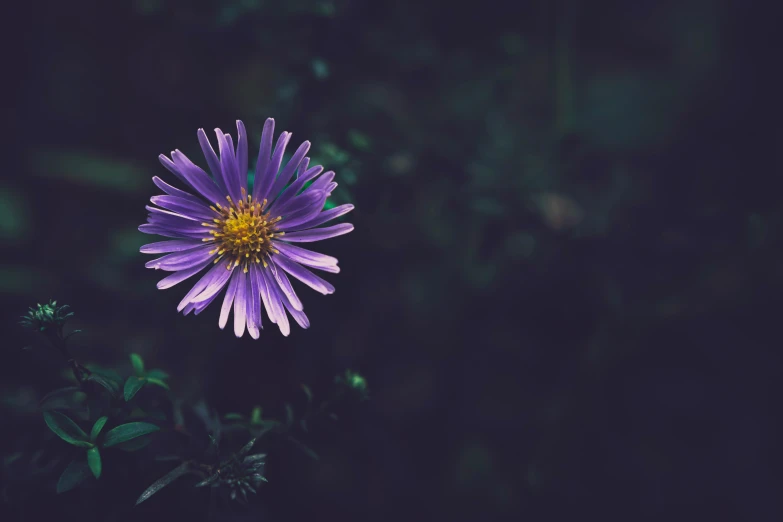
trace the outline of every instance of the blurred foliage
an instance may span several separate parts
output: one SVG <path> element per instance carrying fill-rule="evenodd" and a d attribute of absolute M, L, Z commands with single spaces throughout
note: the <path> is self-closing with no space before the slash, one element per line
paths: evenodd
<path fill-rule="evenodd" d="M 758 5 L 708 0 L 634 2 L 560 0 L 486 3 L 226 0 L 146 0 L 101 4 L 76 2 L 35 4 L 35 15 L 14 18 L 35 36 L 14 65 L 20 85 L 8 126 L 16 130 L 9 143 L 20 152 L 0 187 L 1 286 L 9 334 L 2 383 L 3 415 L 14 415 L 20 432 L 39 433 L 36 400 L 62 375 L 35 350 L 15 351 L 30 342 L 12 322 L 25 303 L 64 295 L 87 319 L 82 337 L 91 368 L 115 366 L 119 354 L 136 353 L 172 374 L 167 384 L 193 403 L 204 397 L 222 416 L 239 411 L 235 429 L 247 438 L 288 423 L 286 403 L 296 412 L 307 411 L 307 398 L 293 381 L 323 391 L 345 367 L 361 368 L 372 385 L 372 406 L 358 416 L 338 411 L 349 437 L 324 430 L 316 437 L 319 460 L 289 458 L 290 441 L 268 456 L 278 478 L 258 490 L 272 520 L 400 520 L 415 511 L 447 520 L 564 519 L 587 512 L 611 518 L 717 517 L 741 520 L 779 520 L 781 479 L 771 473 L 780 432 L 771 413 L 781 392 L 777 318 L 783 287 L 779 240 L 783 216 L 773 178 L 781 169 L 777 106 L 783 84 L 771 75 L 777 61 L 777 19 Z M 215 328 L 215 310 L 194 318 L 175 314 L 181 290 L 158 291 L 137 252 L 145 198 L 156 193 L 149 178 L 165 174 L 155 157 L 178 147 L 200 164 L 195 129 L 228 128 L 243 118 L 255 151 L 264 119 L 271 116 L 297 140 L 311 140 L 311 162 L 336 171 L 334 203 L 353 202 L 355 233 L 325 246 L 342 261 L 334 295 L 304 299 L 313 326 L 284 340 L 267 330 L 256 344 Z M 4 471 L 18 479 L 13 506 L 34 505 L 34 485 L 69 463 L 37 445 L 42 439 L 4 434 Z M 178 480 L 167 487 L 171 499 L 190 498 Z M 152 483 L 175 466 L 138 472 Z M 152 500 L 139 506 L 130 519 L 153 516 Z M 81 501 L 60 494 L 57 509 L 75 509 Z M 167 391 L 146 384 L 134 398 Z M 187 504 L 196 520 L 208 504 Z M 125 519 L 125 508 L 111 507 L 111 517 Z M 106 497 L 109 506 L 136 499 Z M 73 477 L 91 476 L 78 464 Z"/>

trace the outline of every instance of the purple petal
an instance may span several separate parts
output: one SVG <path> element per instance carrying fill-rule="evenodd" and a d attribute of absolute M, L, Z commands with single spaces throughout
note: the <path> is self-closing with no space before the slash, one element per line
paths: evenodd
<path fill-rule="evenodd" d="M 232 270 L 226 269 L 223 273 L 219 275 L 197 296 L 193 298 L 191 302 L 197 303 L 209 300 L 211 301 L 225 286 L 232 274 Z"/>
<path fill-rule="evenodd" d="M 309 208 L 320 200 L 325 200 L 325 197 L 323 193 L 319 191 L 308 191 L 291 199 L 285 204 L 275 208 L 274 213 L 270 210 L 271 216 L 276 217 L 281 216 L 286 219 L 290 217 L 292 213 L 296 212 L 304 208 Z"/>
<path fill-rule="evenodd" d="M 248 161 L 248 140 L 245 127 L 242 121 L 236 120 L 238 136 L 236 151 L 236 159 L 239 177 L 240 187 L 247 187 Z"/>
<path fill-rule="evenodd" d="M 284 301 L 288 301 L 292 306 L 295 309 L 299 311 L 303 310 L 303 306 L 300 300 L 296 294 L 288 278 L 283 270 L 278 268 L 275 263 L 270 263 L 269 268 L 276 281 L 286 298 Z"/>
<path fill-rule="evenodd" d="M 250 286 L 250 293 L 249 297 L 246 301 L 247 309 L 246 316 L 247 328 L 249 333 L 253 339 L 258 339 L 260 335 L 259 328 L 261 324 L 260 318 L 261 314 L 260 311 L 258 278 L 253 272 L 252 266 L 256 266 L 256 264 L 252 264 L 247 278 Z"/>
<path fill-rule="evenodd" d="M 269 289 L 262 269 L 259 269 L 257 277 L 258 281 L 258 286 L 260 293 L 260 298 L 263 304 L 269 319 L 273 323 L 277 323 L 277 319 L 276 310 L 273 306 L 270 297 Z"/>
<path fill-rule="evenodd" d="M 234 270 L 221 308 L 219 319 L 219 328 L 224 329 L 227 323 L 229 313 L 233 303 L 239 279 L 238 271 Z"/>
<path fill-rule="evenodd" d="M 203 245 L 203 246 L 181 252 L 173 253 L 147 262 L 144 267 L 169 271 L 176 271 L 185 270 L 199 265 L 203 265 L 204 262 L 214 258 L 215 254 L 210 254 L 213 249 L 213 245 Z"/>
<path fill-rule="evenodd" d="M 226 186 L 233 201 L 235 203 L 242 199 L 239 182 L 236 161 L 234 154 L 233 147 L 226 137 L 227 135 L 223 133 L 220 129 L 215 129 L 219 146 L 220 160 Z"/>
<path fill-rule="evenodd" d="M 192 249 L 197 247 L 203 245 L 203 241 L 189 240 L 177 240 L 157 242 L 144 245 L 140 248 L 140 253 L 153 254 L 174 252 L 178 252 Z"/>
<path fill-rule="evenodd" d="M 288 227 L 294 228 L 310 220 L 321 212 L 327 197 L 327 193 L 318 191 L 314 192 L 308 191 L 303 195 L 293 199 L 292 202 L 296 201 L 301 198 L 313 198 L 311 203 L 305 204 L 308 199 L 303 199 L 303 205 L 295 211 L 293 205 L 289 210 L 289 214 L 283 214 L 283 219 L 281 223 L 286 222 Z"/>
<path fill-rule="evenodd" d="M 276 248 L 286 257 L 295 262 L 311 267 L 334 273 L 339 273 L 339 269 L 337 265 L 338 260 L 334 257 L 307 250 L 303 248 L 276 241 L 272 241 L 272 245 Z"/>
<path fill-rule="evenodd" d="M 213 180 L 200 168 L 194 164 L 182 153 L 178 150 L 172 151 L 172 159 L 181 175 L 188 181 L 195 190 L 212 204 L 218 203 L 225 200 L 225 196 L 219 189 Z"/>
<path fill-rule="evenodd" d="M 226 268 L 228 263 L 227 259 L 222 259 L 209 270 L 193 287 L 185 296 L 179 304 L 176 310 L 180 311 L 191 302 L 193 298 L 199 294 L 216 279 L 224 275 L 227 270 Z"/>
<path fill-rule="evenodd" d="M 186 199 L 173 196 L 154 196 L 149 199 L 154 204 L 179 214 L 197 218 L 202 221 L 212 221 L 218 214 L 213 211 L 207 206 L 200 202 L 199 203 L 191 202 Z"/>
<path fill-rule="evenodd" d="M 271 321 L 274 316 L 273 322 L 277 324 L 284 336 L 290 335 L 290 326 L 283 306 L 280 299 L 280 292 L 276 290 L 277 285 L 268 267 L 262 270 L 263 281 L 266 288 L 266 292 L 262 292 L 262 298 L 265 294 L 268 300 L 267 307 L 267 311 Z"/>
<path fill-rule="evenodd" d="M 222 192 L 229 193 L 224 182 L 223 172 L 218 158 L 212 147 L 206 134 L 203 129 L 199 129 L 197 133 L 199 142 L 203 153 L 206 159 L 214 180 Z"/>
<path fill-rule="evenodd" d="M 234 332 L 237 338 L 241 338 L 244 334 L 246 322 L 246 304 L 248 288 L 246 275 L 242 270 L 238 270 L 238 275 L 237 288 L 234 301 Z"/>
<path fill-rule="evenodd" d="M 273 179 L 269 180 L 267 186 L 266 173 L 270 162 L 270 158 L 272 151 L 272 145 L 274 130 L 274 119 L 268 118 L 265 123 L 263 128 L 258 157 L 254 176 L 253 199 L 260 201 L 259 195 L 262 190 L 262 186 L 266 186 L 271 187 Z"/>
<path fill-rule="evenodd" d="M 280 222 L 277 228 L 282 231 L 295 230 L 302 230 L 314 227 L 320 225 L 345 214 L 354 209 L 353 204 L 346 204 L 321 212 L 310 220 L 295 227 L 291 227 L 284 223 Z"/>
<path fill-rule="evenodd" d="M 279 197 L 278 197 L 270 208 L 270 212 L 274 214 L 276 208 L 283 208 L 284 205 L 294 197 L 298 195 L 304 184 L 320 174 L 323 170 L 323 166 L 317 166 L 303 171 L 301 165 L 305 165 L 305 162 L 309 162 L 309 158 L 305 158 L 300 166 L 300 172 L 302 172 L 296 181 L 287 187 Z"/>
<path fill-rule="evenodd" d="M 161 209 L 147 205 L 144 207 L 152 214 L 157 216 L 156 219 L 163 220 L 161 219 L 175 218 L 179 219 L 171 222 L 185 224 L 185 222 L 181 222 L 178 220 L 184 220 L 187 222 L 200 222 L 204 221 L 191 216 L 182 214 L 168 210 Z"/>
<path fill-rule="evenodd" d="M 161 179 L 157 176 L 154 176 L 152 179 L 155 185 L 167 194 L 185 199 L 192 202 L 198 203 L 202 203 L 204 201 L 196 196 L 189 193 L 176 188 L 168 184 Z"/>
<path fill-rule="evenodd" d="M 195 266 L 189 269 L 180 271 L 166 277 L 157 283 L 157 288 L 161 290 L 167 289 L 191 277 L 199 272 L 209 265 L 210 261 L 208 260 L 200 265 Z"/>
<path fill-rule="evenodd" d="M 301 328 L 306 329 L 310 327 L 310 323 L 308 318 L 302 310 L 298 310 L 292 307 L 292 305 L 285 298 L 282 301 L 286 309 L 292 316 L 297 323 Z"/>
<path fill-rule="evenodd" d="M 262 181 L 257 198 L 253 197 L 259 201 L 273 198 L 277 194 L 271 194 L 271 189 L 280 168 L 285 149 L 291 137 L 291 133 L 283 132 L 278 139 L 274 152 L 261 181 Z"/>
<path fill-rule="evenodd" d="M 334 226 L 286 233 L 281 239 L 281 241 L 292 242 L 313 242 L 331 238 L 346 234 L 354 230 L 354 225 L 347 223 L 343 223 Z"/>
<path fill-rule="evenodd" d="M 276 198 L 286 186 L 309 150 L 311 144 L 309 141 L 305 141 L 300 145 L 284 168 L 280 173 L 273 185 L 269 193 L 271 198 Z"/>
<path fill-rule="evenodd" d="M 272 260 L 280 267 L 291 275 L 320 293 L 327 295 L 334 292 L 334 287 L 326 281 L 311 272 L 300 265 L 280 255 L 272 256 Z"/>
<path fill-rule="evenodd" d="M 307 188 L 306 192 L 313 191 L 324 190 L 326 186 L 334 180 L 335 174 L 333 171 L 328 171 L 321 176 L 317 179 Z"/>
<path fill-rule="evenodd" d="M 198 315 L 212 303 L 217 297 L 219 293 L 214 293 L 208 300 L 192 303 L 188 307 L 192 306 L 194 311 L 194 315 Z"/>
<path fill-rule="evenodd" d="M 187 238 L 202 239 L 210 236 L 206 228 L 204 228 L 197 232 L 190 229 L 186 229 L 175 227 L 174 228 L 157 224 L 144 224 L 138 227 L 138 230 L 143 233 L 179 239 L 182 238 Z"/>

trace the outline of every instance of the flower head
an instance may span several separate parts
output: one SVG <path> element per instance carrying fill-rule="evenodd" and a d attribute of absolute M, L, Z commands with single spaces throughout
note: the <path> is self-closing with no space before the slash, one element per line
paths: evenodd
<path fill-rule="evenodd" d="M 265 121 L 252 186 L 248 186 L 248 144 L 246 131 L 242 121 L 237 121 L 238 136 L 235 148 L 231 136 L 216 128 L 219 156 L 215 152 L 202 128 L 198 130 L 198 138 L 212 177 L 176 149 L 169 158 L 161 154 L 158 159 L 193 193 L 172 187 L 156 176 L 152 181 L 166 194 L 152 197 L 147 224 L 138 227 L 141 232 L 164 236 L 172 239 L 142 246 L 141 253 L 167 254 L 146 263 L 146 267 L 174 272 L 157 283 L 159 289 L 169 288 L 209 268 L 178 305 L 178 312 L 199 314 L 226 288 L 218 325 L 224 329 L 233 306 L 235 335 L 240 338 L 246 329 L 256 340 L 262 327 L 261 310 L 262 304 L 270 321 L 278 325 L 284 335 L 291 333 L 287 313 L 303 328 L 309 327 L 309 321 L 288 277 L 292 276 L 322 294 L 334 293 L 334 287 L 307 268 L 338 274 L 337 259 L 296 246 L 291 243 L 319 241 L 351 232 L 354 226 L 346 223 L 321 228 L 317 227 L 352 210 L 354 205 L 347 204 L 323 211 L 325 201 L 337 185 L 332 171 L 324 172 L 321 166 L 309 167 L 309 142 L 302 143 L 281 170 L 283 155 L 291 136 L 288 132 L 281 133 L 273 149 L 274 119 Z"/>
<path fill-rule="evenodd" d="M 30 307 L 27 315 L 21 318 L 20 324 L 26 328 L 42 332 L 55 328 L 62 328 L 65 323 L 74 313 L 67 311 L 71 308 L 67 305 L 58 306 L 56 301 L 51 300 L 48 304 L 37 304 L 35 308 Z"/>

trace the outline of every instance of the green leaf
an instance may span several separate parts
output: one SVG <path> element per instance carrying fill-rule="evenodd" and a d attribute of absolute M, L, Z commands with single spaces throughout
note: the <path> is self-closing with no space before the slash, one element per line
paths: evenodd
<path fill-rule="evenodd" d="M 90 469 L 87 463 L 81 460 L 74 460 L 68 465 L 59 478 L 56 489 L 57 493 L 63 493 L 73 489 L 90 476 Z"/>
<path fill-rule="evenodd" d="M 129 402 L 145 384 L 145 380 L 140 379 L 134 376 L 130 376 L 126 381 L 124 387 L 124 398 L 126 402 Z"/>
<path fill-rule="evenodd" d="M 224 416 L 224 420 L 235 421 L 240 421 L 245 420 L 245 416 L 239 413 L 229 413 Z"/>
<path fill-rule="evenodd" d="M 143 502 L 178 478 L 193 471 L 190 462 L 184 462 L 162 477 L 155 482 L 144 491 L 136 501 L 136 505 L 137 505 Z"/>
<path fill-rule="evenodd" d="M 99 451 L 98 447 L 92 447 L 87 452 L 87 460 L 89 467 L 96 479 L 100 478 L 102 467 L 101 457 Z"/>
<path fill-rule="evenodd" d="M 115 445 L 114 448 L 119 449 L 126 452 L 131 452 L 139 450 L 147 446 L 151 441 L 151 437 L 149 434 Z"/>
<path fill-rule="evenodd" d="M 93 426 L 91 432 L 90 436 L 90 440 L 94 443 L 102 430 L 108 419 L 108 416 L 103 416 L 96 421 Z"/>
<path fill-rule="evenodd" d="M 54 390 L 48 393 L 39 401 L 39 405 L 43 405 L 48 401 L 54 398 L 63 396 L 64 397 L 71 397 L 75 392 L 79 392 L 81 389 L 77 386 L 70 386 Z"/>
<path fill-rule="evenodd" d="M 147 377 L 159 379 L 167 379 L 170 377 L 168 373 L 162 370 L 158 369 L 153 369 L 146 373 Z"/>
<path fill-rule="evenodd" d="M 139 355 L 135 353 L 131 353 L 130 356 L 131 362 L 135 372 L 136 372 L 136 375 L 140 377 L 144 375 L 144 364 L 143 359 Z"/>
<path fill-rule="evenodd" d="M 81 447 L 89 448 L 93 446 L 88 440 L 87 434 L 67 416 L 56 411 L 47 411 L 43 413 L 45 422 L 50 429 L 59 437 L 70 444 Z"/>
<path fill-rule="evenodd" d="M 159 430 L 160 428 L 153 424 L 142 422 L 133 422 L 118 426 L 108 432 L 104 439 L 103 447 L 111 447 L 151 433 Z"/>
<path fill-rule="evenodd" d="M 97 383 L 108 391 L 109 391 L 112 397 L 118 397 L 120 390 L 119 385 L 113 380 L 99 373 L 93 372 L 89 376 L 87 380 Z"/>
<path fill-rule="evenodd" d="M 170 389 L 167 383 L 160 379 L 152 377 L 147 377 L 145 380 L 150 383 L 161 387 L 167 390 L 169 390 Z"/>
<path fill-rule="evenodd" d="M 262 423 L 262 411 L 261 407 L 257 406 L 255 407 L 254 407 L 251 413 L 251 417 L 250 420 L 251 424 L 257 425 Z"/>

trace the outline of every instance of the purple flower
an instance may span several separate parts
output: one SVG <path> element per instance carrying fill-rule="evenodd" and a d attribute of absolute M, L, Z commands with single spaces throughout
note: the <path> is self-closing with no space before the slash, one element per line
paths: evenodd
<path fill-rule="evenodd" d="M 270 321 L 278 325 L 284 335 L 291 333 L 287 313 L 303 328 L 309 328 L 309 321 L 289 279 L 289 275 L 324 295 L 334 292 L 333 286 L 309 269 L 338 273 L 337 259 L 299 247 L 292 243 L 313 242 L 345 234 L 353 230 L 353 225 L 345 223 L 321 228 L 315 228 L 352 210 L 354 205 L 346 204 L 322 212 L 325 201 L 337 185 L 332 171 L 324 172 L 321 166 L 310 167 L 306 156 L 311 143 L 304 141 L 281 171 L 283 155 L 292 133 L 282 132 L 273 150 L 274 119 L 265 120 L 252 189 L 247 188 L 248 144 L 246 131 L 242 121 L 237 121 L 238 138 L 235 149 L 231 136 L 216 128 L 220 156 L 215 153 L 203 129 L 198 129 L 198 138 L 212 176 L 193 163 L 179 150 L 172 151 L 170 158 L 160 154 L 159 159 L 191 192 L 172 187 L 156 176 L 152 181 L 166 194 L 152 197 L 147 224 L 138 227 L 141 232 L 173 238 L 141 247 L 141 253 L 166 254 L 146 263 L 146 267 L 172 272 L 157 284 L 159 289 L 169 288 L 209 268 L 178 305 L 178 312 L 199 314 L 226 288 L 219 319 L 220 329 L 224 328 L 233 305 L 235 335 L 240 338 L 246 329 L 256 340 L 262 327 L 261 308 L 262 304 Z"/>

